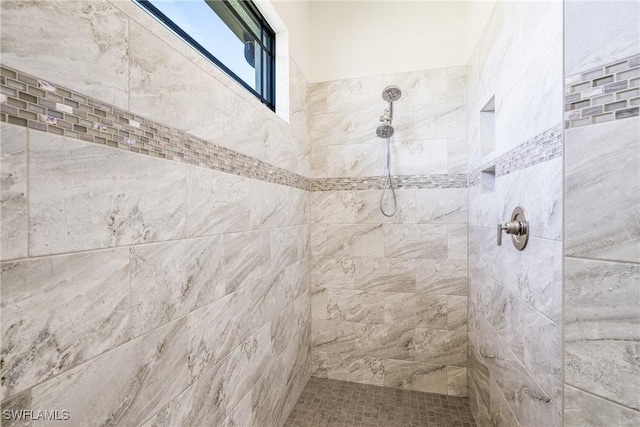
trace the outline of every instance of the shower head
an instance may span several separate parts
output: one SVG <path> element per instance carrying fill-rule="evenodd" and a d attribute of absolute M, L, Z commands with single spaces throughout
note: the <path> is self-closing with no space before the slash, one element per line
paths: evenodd
<path fill-rule="evenodd" d="M 401 98 L 402 93 L 400 88 L 399 87 L 394 85 L 391 85 L 386 87 L 383 91 L 382 96 L 383 100 L 387 101 L 388 102 L 394 102 Z"/>
<path fill-rule="evenodd" d="M 384 124 L 381 124 L 377 127 L 376 132 L 377 136 L 381 138 L 390 138 L 392 137 L 394 133 L 394 127 L 387 123 L 382 123 Z"/>

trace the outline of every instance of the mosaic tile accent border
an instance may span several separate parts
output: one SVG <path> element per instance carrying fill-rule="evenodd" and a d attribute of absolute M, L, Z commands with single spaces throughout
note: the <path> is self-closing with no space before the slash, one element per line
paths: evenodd
<path fill-rule="evenodd" d="M 153 157 L 166 159 L 306 190 L 310 190 L 310 179 L 181 131 L 88 97 L 55 84 L 6 67 L 0 67 L 0 121 L 6 122 L 36 130 L 117 148 Z"/>
<path fill-rule="evenodd" d="M 52 83 L 6 67 L 0 67 L 0 121 L 30 128 L 36 130 L 108 146 L 153 157 L 166 159 L 309 191 L 327 191 L 383 189 L 385 177 L 349 177 L 311 179 L 191 135 L 78 93 Z M 562 155 L 561 151 L 562 139 L 561 124 L 535 137 L 491 162 L 467 174 L 400 175 L 392 177 L 396 189 L 410 189 L 464 188 L 478 184 L 481 171 L 495 165 L 496 176 L 504 175 Z M 636 64 L 630 59 L 627 64 Z"/>
<path fill-rule="evenodd" d="M 602 66 L 565 79 L 565 128 L 571 128 L 621 119 L 640 115 L 640 54 L 629 58 Z"/>
<path fill-rule="evenodd" d="M 561 122 L 559 124 L 528 140 L 524 143 L 473 170 L 469 173 L 468 182 L 468 186 L 472 187 L 480 183 L 481 172 L 491 170 L 495 177 L 503 176 L 562 156 L 563 133 Z"/>
<path fill-rule="evenodd" d="M 422 189 L 455 188 L 467 188 L 467 174 L 432 174 L 430 175 L 409 175 L 391 176 L 395 189 Z M 311 180 L 311 191 L 330 191 L 383 189 L 386 177 L 374 176 L 371 177 L 320 178 Z"/>

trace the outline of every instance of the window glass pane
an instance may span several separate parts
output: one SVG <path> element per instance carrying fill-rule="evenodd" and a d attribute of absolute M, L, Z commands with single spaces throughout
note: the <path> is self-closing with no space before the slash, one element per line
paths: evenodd
<path fill-rule="evenodd" d="M 199 0 L 186 1 L 182 0 L 153 0 L 153 5 L 215 57 L 252 88 L 259 92 L 256 82 L 261 74 L 250 63 L 252 59 L 255 63 L 255 55 L 260 56 L 260 48 L 255 42 L 255 38 L 248 31 L 242 30 L 241 24 L 234 18 L 236 25 L 233 31 L 205 1 Z"/>

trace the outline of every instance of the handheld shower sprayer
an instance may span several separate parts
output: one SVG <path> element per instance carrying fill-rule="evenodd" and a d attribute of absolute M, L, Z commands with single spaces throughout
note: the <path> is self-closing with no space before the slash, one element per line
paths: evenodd
<path fill-rule="evenodd" d="M 388 104 L 388 105 L 380 119 L 381 124 L 377 127 L 376 132 L 377 136 L 386 140 L 386 147 L 385 166 L 386 178 L 380 200 L 380 209 L 383 215 L 390 217 L 394 216 L 397 211 L 397 203 L 395 191 L 391 177 L 390 166 L 390 139 L 394 133 L 394 129 L 392 125 L 393 115 L 393 103 L 401 98 L 402 92 L 398 86 L 390 85 L 383 90 L 382 97 Z M 384 197 L 388 187 L 393 194 L 393 213 L 387 213 L 384 209 Z"/>

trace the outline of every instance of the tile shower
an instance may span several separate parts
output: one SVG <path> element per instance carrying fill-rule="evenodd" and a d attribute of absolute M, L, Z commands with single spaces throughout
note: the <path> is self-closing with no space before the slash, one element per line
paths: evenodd
<path fill-rule="evenodd" d="M 2 410 L 69 410 L 70 419 L 55 424 L 148 426 L 468 425 L 493 426 L 631 426 L 640 424 L 640 364 L 637 359 L 640 324 L 640 137 L 639 133 L 640 7 L 637 1 L 619 2 L 614 9 L 601 2 L 497 2 L 468 65 L 310 83 L 292 57 L 286 58 L 289 78 L 288 122 L 269 110 L 130 1 L 89 2 L 2 2 L 1 138 L 1 230 Z M 379 212 L 383 151 L 374 129 L 383 106 L 382 89 L 392 83 L 403 89 L 394 114 L 392 165 L 398 200 L 398 214 L 388 219 Z M 532 234 L 524 252 L 517 251 L 508 240 L 496 247 L 496 224 L 507 221 L 515 205 L 528 209 Z M 39 425 L 47 422 L 2 419 L 2 425 Z M 585 37 L 583 22 L 594 22 L 598 37 Z"/>

